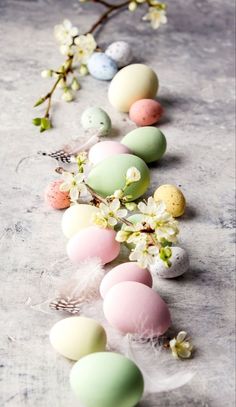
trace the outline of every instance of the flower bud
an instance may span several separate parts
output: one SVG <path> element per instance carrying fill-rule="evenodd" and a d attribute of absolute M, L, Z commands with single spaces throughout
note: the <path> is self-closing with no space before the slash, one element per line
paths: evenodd
<path fill-rule="evenodd" d="M 52 76 L 52 70 L 46 69 L 47 70 L 43 70 L 41 73 L 41 77 L 44 78 L 48 78 Z"/>
<path fill-rule="evenodd" d="M 69 91 L 71 90 L 66 89 L 68 90 L 65 90 L 62 96 L 62 99 L 67 102 L 71 102 L 74 98 L 72 92 Z"/>
<path fill-rule="evenodd" d="M 82 76 L 86 76 L 88 73 L 88 69 L 86 65 L 81 65 L 79 68 L 79 74 Z"/>
<path fill-rule="evenodd" d="M 137 9 L 137 5 L 136 1 L 131 1 L 128 6 L 129 10 L 132 12 L 133 12 Z"/>
<path fill-rule="evenodd" d="M 76 77 L 74 77 L 71 84 L 71 89 L 75 91 L 79 90 L 80 88 L 80 84 Z"/>

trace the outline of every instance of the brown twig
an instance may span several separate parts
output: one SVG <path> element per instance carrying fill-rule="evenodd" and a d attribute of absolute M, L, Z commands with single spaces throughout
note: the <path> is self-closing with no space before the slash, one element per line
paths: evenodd
<path fill-rule="evenodd" d="M 63 72 L 57 71 L 52 71 L 58 74 L 58 77 L 51 89 L 43 98 L 44 102 L 47 100 L 47 106 L 44 117 L 49 118 L 53 95 L 58 86 L 59 83 L 63 78 L 66 82 L 66 80 L 68 73 L 72 72 L 72 67 L 74 55 L 68 57 L 67 61 L 65 62 L 66 66 L 66 68 Z M 85 34 L 91 34 L 101 25 L 105 23 L 110 14 L 117 10 L 125 7 L 129 4 L 130 0 L 126 0 L 120 3 L 121 4 L 114 5 L 104 0 L 91 0 L 95 3 L 101 4 L 107 8 L 107 10 L 103 13 L 101 15 L 98 19 Z M 79 36 L 78 34 L 77 36 L 73 37 L 73 41 Z"/>
<path fill-rule="evenodd" d="M 130 1 L 128 0 L 125 1 L 117 5 L 113 5 L 106 2 L 102 0 L 92 0 L 96 3 L 102 4 L 108 8 L 99 18 L 92 26 L 88 32 L 86 33 L 93 33 L 99 26 L 105 22 L 110 14 L 117 10 L 127 6 L 128 5 Z"/>

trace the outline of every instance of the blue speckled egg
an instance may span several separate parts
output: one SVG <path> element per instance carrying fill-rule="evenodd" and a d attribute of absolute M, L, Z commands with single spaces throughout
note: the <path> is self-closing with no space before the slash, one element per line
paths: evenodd
<path fill-rule="evenodd" d="M 110 80 L 114 77 L 118 70 L 118 68 L 116 62 L 114 61 L 104 53 L 98 52 L 94 52 L 91 56 L 88 61 L 88 62 L 87 66 L 90 74 L 97 79 L 107 81 L 105 80 Z"/>

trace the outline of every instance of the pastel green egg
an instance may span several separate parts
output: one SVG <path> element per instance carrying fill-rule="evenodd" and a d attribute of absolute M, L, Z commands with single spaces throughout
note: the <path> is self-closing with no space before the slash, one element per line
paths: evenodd
<path fill-rule="evenodd" d="M 54 349 L 63 356 L 69 359 L 78 361 L 77 360 L 90 353 L 104 351 L 106 347 L 106 334 L 104 328 L 96 321 L 90 318 L 73 316 L 73 317 L 66 318 L 59 321 L 53 326 L 50 332 L 50 341 Z"/>
<path fill-rule="evenodd" d="M 142 159 L 136 156 L 129 154 L 118 154 L 106 158 L 93 167 L 88 176 L 87 183 L 92 189 L 103 197 L 109 196 L 113 194 L 115 190 L 121 189 L 124 187 L 126 179 L 126 172 L 131 167 L 136 167 L 140 171 L 141 179 L 128 187 L 125 191 L 126 196 L 129 201 L 135 200 L 144 194 L 148 188 L 150 181 L 150 176 L 148 167 Z"/>
<path fill-rule="evenodd" d="M 131 152 L 136 155 L 143 159 L 146 163 L 150 163 L 158 160 L 165 154 L 167 144 L 166 139 L 164 135 L 158 128 L 150 126 L 141 127 L 134 130 L 130 132 L 123 138 L 121 142 L 130 149 Z"/>
<path fill-rule="evenodd" d="M 134 362 L 120 354 L 109 352 L 102 352 L 89 355 L 83 358 L 73 366 L 70 375 L 70 383 L 73 391 L 80 402 L 85 407 L 132 407 L 136 406 L 142 396 L 144 388 L 144 383 L 142 373 Z"/>
<path fill-rule="evenodd" d="M 111 120 L 107 113 L 101 108 L 99 107 L 93 107 L 86 109 L 83 113 L 81 119 L 81 123 L 82 127 L 86 130 L 91 129 L 97 130 L 99 131 L 101 136 L 105 136 L 108 135 L 111 130 L 112 126 Z"/>

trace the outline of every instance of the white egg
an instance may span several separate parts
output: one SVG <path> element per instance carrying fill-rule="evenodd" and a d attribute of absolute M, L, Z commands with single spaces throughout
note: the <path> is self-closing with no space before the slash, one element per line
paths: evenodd
<path fill-rule="evenodd" d="M 183 249 L 179 247 L 172 247 L 172 255 L 170 259 L 171 265 L 169 268 L 166 267 L 163 261 L 159 260 L 157 262 L 150 266 L 150 270 L 153 275 L 157 275 L 163 278 L 174 278 L 179 276 L 183 274 L 190 268 L 189 259 L 187 252 Z"/>
<path fill-rule="evenodd" d="M 121 68 L 127 65 L 131 62 L 133 57 L 131 47 L 127 42 L 123 41 L 118 41 L 111 43 L 108 47 L 105 52 L 105 54 L 115 61 L 118 67 Z"/>

